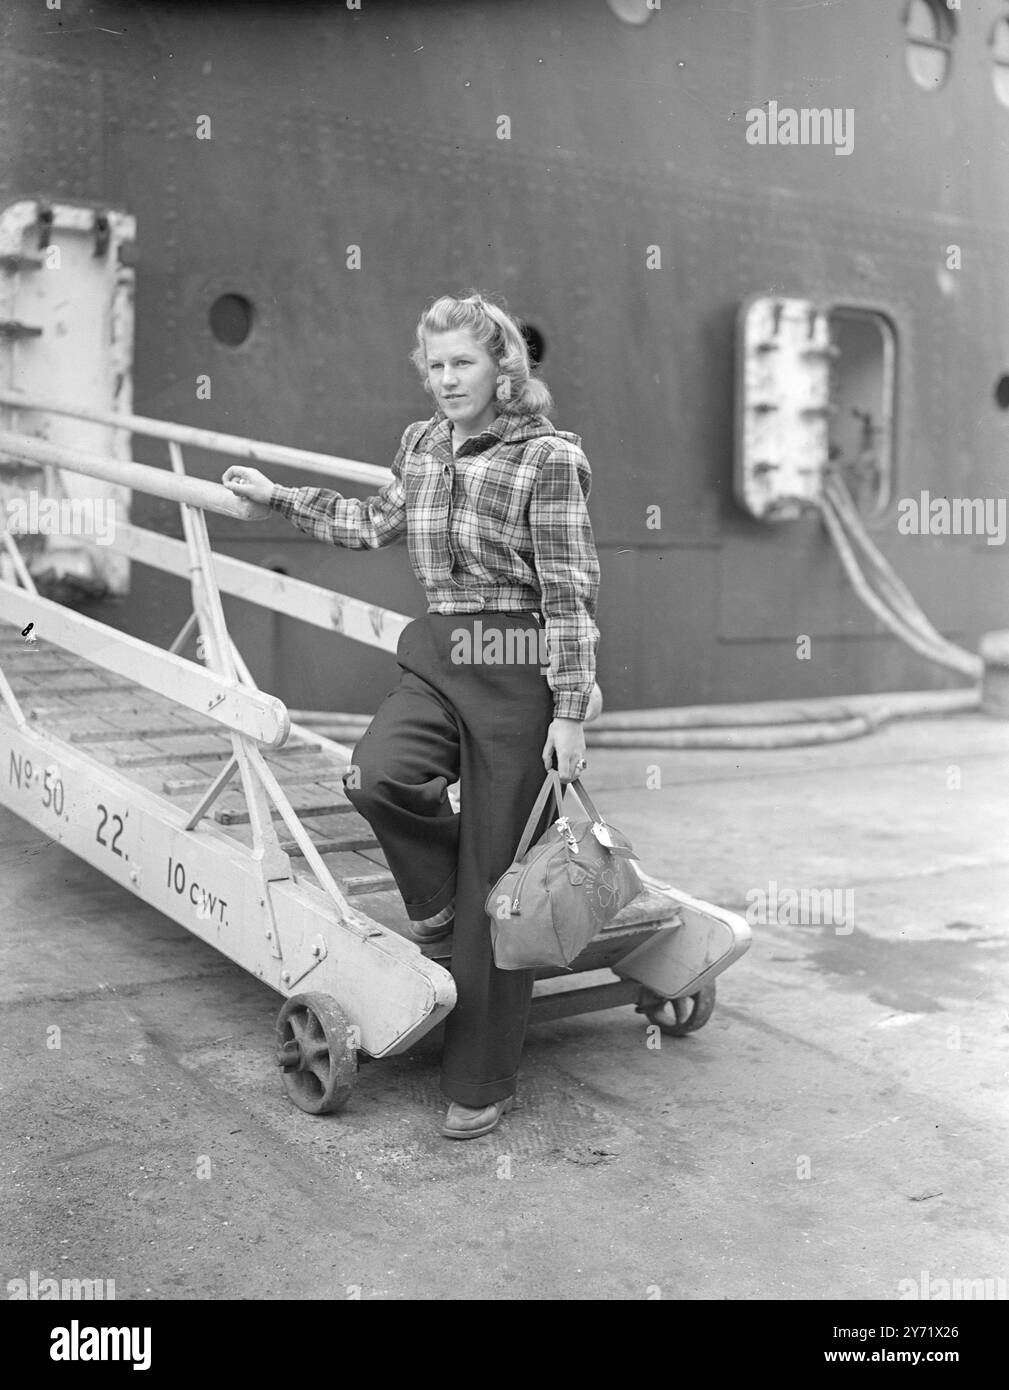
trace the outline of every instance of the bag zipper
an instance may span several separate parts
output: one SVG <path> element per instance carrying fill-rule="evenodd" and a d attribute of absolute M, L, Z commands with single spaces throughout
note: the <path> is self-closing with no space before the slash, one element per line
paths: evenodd
<path fill-rule="evenodd" d="M 521 915 L 520 903 L 521 889 L 528 874 L 537 860 L 554 847 L 549 843 L 542 846 L 526 863 L 515 884 L 513 900 L 510 911 L 512 915 Z M 577 842 L 570 828 L 570 824 L 567 818 L 562 816 L 554 823 L 554 827 L 562 838 L 566 839 L 570 850 L 577 854 L 579 852 Z"/>

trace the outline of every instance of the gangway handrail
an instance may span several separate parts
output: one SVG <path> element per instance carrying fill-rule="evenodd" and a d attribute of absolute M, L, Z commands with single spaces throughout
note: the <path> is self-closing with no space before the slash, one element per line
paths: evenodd
<path fill-rule="evenodd" d="M 391 469 L 363 462 L 296 448 L 153 418 L 69 405 L 0 388 L 0 405 L 15 409 L 55 414 L 114 427 L 128 432 L 171 441 L 261 463 L 268 463 L 347 478 L 381 487 L 393 480 Z"/>
<path fill-rule="evenodd" d="M 104 455 L 76 449 L 8 431 L 0 431 L 0 454 L 5 453 L 149 493 L 170 501 L 186 504 L 234 518 L 249 520 L 262 514 L 257 505 L 238 497 L 221 484 L 189 477 L 179 477 L 162 469 L 128 460 L 115 460 Z"/>
<path fill-rule="evenodd" d="M 220 592 L 387 652 L 395 652 L 401 632 L 413 620 L 409 617 L 313 583 L 214 551 L 212 564 Z M 190 562 L 186 543 L 129 523 L 117 522 L 109 549 L 130 559 L 182 578 L 188 577 Z"/>
<path fill-rule="evenodd" d="M 212 558 L 218 586 L 226 593 L 394 653 L 400 634 L 411 619 L 401 613 L 229 557 L 215 554 Z M 0 430 L 0 454 L 7 453 L 114 483 L 122 483 L 173 501 L 249 521 L 262 514 L 257 505 L 237 497 L 222 485 L 134 462 L 120 460 Z M 186 544 L 125 522 L 117 522 L 108 549 L 184 578 L 190 572 Z"/>

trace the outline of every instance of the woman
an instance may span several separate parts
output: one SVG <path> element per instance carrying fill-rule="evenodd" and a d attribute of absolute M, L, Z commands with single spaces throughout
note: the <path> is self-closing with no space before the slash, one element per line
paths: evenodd
<path fill-rule="evenodd" d="M 421 317 L 411 358 L 436 406 L 433 417 L 407 427 L 392 467 L 393 481 L 365 501 L 324 489 L 282 487 L 250 467 L 230 467 L 222 480 L 238 496 L 269 505 L 314 538 L 352 548 L 376 548 L 407 537 L 412 565 L 428 596 L 428 613 L 403 630 L 396 655 L 402 674 L 355 750 L 353 767 L 344 778 L 348 797 L 374 829 L 404 900 L 415 939 L 426 944 L 453 932 L 452 962 L 458 1002 L 446 1020 L 441 1085 L 451 1102 L 441 1133 L 462 1140 L 491 1132 L 512 1103 L 534 979 L 533 971 L 499 971 L 493 961 L 485 897 L 512 858 L 547 769 L 555 764 L 565 784 L 585 768 L 583 723 L 594 691 L 599 567 L 586 505 L 591 475 L 577 435 L 554 430 L 543 412 L 553 408 L 549 389 L 533 375 L 524 337 L 507 311 L 475 292 L 436 299 Z M 446 791 L 459 778 L 462 813 L 454 814 Z"/>

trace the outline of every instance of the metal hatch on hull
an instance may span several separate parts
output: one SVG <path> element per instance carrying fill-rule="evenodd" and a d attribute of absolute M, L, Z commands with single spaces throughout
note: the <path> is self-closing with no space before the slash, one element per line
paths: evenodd
<path fill-rule="evenodd" d="M 51 398 L 105 413 L 129 414 L 132 401 L 133 313 L 135 220 L 127 213 L 111 209 L 27 200 L 11 204 L 0 215 L 0 382 L 4 390 Z M 124 486 L 7 458 L 0 460 L 0 501 L 9 530 L 33 534 L 27 546 L 29 567 L 42 591 L 67 602 L 83 597 L 127 594 L 129 585 L 129 560 L 111 549 L 109 532 L 117 519 L 128 519 L 130 491 Z M 129 432 L 110 425 L 17 408 L 0 402 L 1 427 L 57 444 L 125 460 L 132 456 Z M 98 545 L 81 544 L 83 536 L 97 539 Z"/>

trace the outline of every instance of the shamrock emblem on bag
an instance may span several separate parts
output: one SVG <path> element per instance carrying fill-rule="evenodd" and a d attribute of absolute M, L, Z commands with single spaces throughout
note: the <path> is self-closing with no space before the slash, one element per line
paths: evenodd
<path fill-rule="evenodd" d="M 612 869 L 601 870 L 596 887 L 596 894 L 601 907 L 605 910 L 617 901 L 618 895 L 618 886 L 616 872 Z"/>
<path fill-rule="evenodd" d="M 619 891 L 617 875 L 613 868 L 605 868 L 589 863 L 569 866 L 570 881 L 578 886 L 584 891 L 590 912 L 594 919 L 602 919 L 610 907 L 617 902 Z"/>

